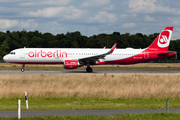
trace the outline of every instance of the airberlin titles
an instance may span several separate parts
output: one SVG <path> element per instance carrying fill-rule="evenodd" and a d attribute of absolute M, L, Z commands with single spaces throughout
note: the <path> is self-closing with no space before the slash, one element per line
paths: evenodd
<path fill-rule="evenodd" d="M 41 51 L 34 50 L 36 51 L 30 51 L 28 54 L 28 56 L 32 58 L 35 57 L 43 57 L 43 58 L 47 57 L 51 58 L 52 57 L 67 57 L 67 52 L 63 51 L 63 53 L 61 50 L 57 50 L 53 52 L 51 51 L 45 52 L 47 51 L 39 50 Z"/>

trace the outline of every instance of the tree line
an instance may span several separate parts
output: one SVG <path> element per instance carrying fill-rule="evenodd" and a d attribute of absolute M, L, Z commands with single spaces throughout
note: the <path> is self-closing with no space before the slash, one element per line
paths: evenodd
<path fill-rule="evenodd" d="M 143 33 L 129 34 L 131 33 L 120 34 L 120 32 L 114 32 L 111 34 L 104 34 L 106 33 L 90 36 L 91 37 L 83 36 L 79 31 L 73 32 L 68 32 L 65 34 L 60 34 L 54 35 L 50 33 L 42 33 L 38 31 L 31 31 L 27 32 L 26 30 L 19 31 L 15 31 L 11 32 L 9 30 L 5 32 L 0 32 L 0 60 L 2 60 L 3 56 L 7 54 L 12 50 L 19 48 L 27 47 L 28 48 L 102 48 L 105 46 L 110 49 L 113 45 L 113 44 L 117 42 L 117 48 L 125 48 L 129 47 L 136 48 L 145 48 L 149 46 L 155 39 L 159 34 L 160 33 L 154 33 L 149 35 L 141 34 Z M 178 55 L 176 56 L 179 56 L 180 52 L 180 39 L 176 39 L 178 40 L 172 40 L 169 47 L 169 50 L 176 51 L 177 51 Z M 180 59 L 176 60 L 175 61 L 175 57 L 171 57 L 173 58 L 163 59 L 165 60 L 160 60 L 160 62 L 165 61 L 167 62 L 169 60 L 176 62 Z"/>

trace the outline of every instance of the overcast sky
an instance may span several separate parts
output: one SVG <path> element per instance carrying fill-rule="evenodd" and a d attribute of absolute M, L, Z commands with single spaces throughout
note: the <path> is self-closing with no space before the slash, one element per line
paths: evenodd
<path fill-rule="evenodd" d="M 82 35 L 88 36 L 97 35 L 103 33 L 110 34 L 116 31 L 122 34 L 127 33 L 133 34 L 138 33 L 146 34 L 159 33 L 167 26 L 174 26 L 174 31 L 172 35 L 172 39 L 180 39 L 180 0 L 0 0 L 0 31 L 4 31 L 8 30 L 13 31 L 21 31 L 24 29 L 27 31 L 33 31 L 37 30 L 43 33 L 48 32 L 54 34 L 54 35 L 64 33 L 71 32 L 80 31 Z"/>

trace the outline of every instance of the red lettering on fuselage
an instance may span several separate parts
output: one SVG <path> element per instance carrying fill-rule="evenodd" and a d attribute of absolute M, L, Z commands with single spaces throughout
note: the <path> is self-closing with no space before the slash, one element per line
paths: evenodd
<path fill-rule="evenodd" d="M 64 54 L 66 58 L 67 57 L 67 53 L 66 52 L 62 52 L 62 57 L 65 57 L 63 56 Z"/>
<path fill-rule="evenodd" d="M 33 57 L 43 57 L 43 58 L 47 57 L 51 58 L 54 57 L 67 57 L 67 52 L 63 51 L 65 52 L 61 52 L 61 50 L 57 50 L 53 52 L 51 51 L 46 52 L 42 50 L 41 50 L 37 52 L 37 50 L 33 51 L 35 52 L 31 51 L 30 52 L 29 51 L 28 56 L 32 58 Z"/>
<path fill-rule="evenodd" d="M 41 50 L 41 57 L 44 57 L 42 58 L 46 57 L 46 52 Z M 36 54 L 36 53 L 35 52 L 35 54 Z"/>

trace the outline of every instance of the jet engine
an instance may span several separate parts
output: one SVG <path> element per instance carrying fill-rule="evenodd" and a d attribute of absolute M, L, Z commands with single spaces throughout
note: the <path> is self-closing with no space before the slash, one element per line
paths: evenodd
<path fill-rule="evenodd" d="M 74 60 L 65 60 L 64 63 L 64 68 L 67 69 L 74 69 L 78 68 L 80 64 L 79 63 L 78 61 Z"/>

